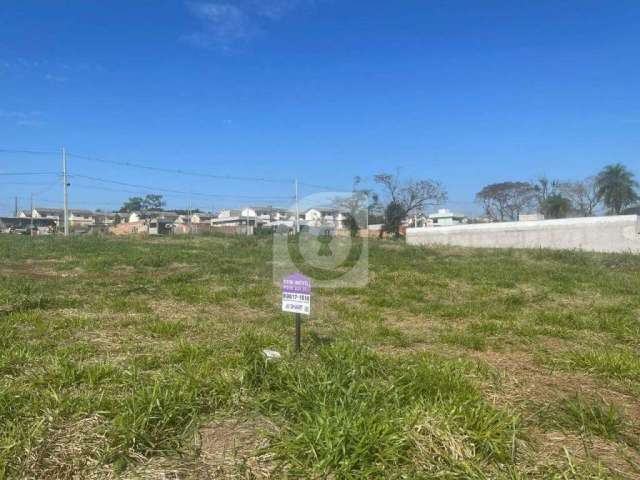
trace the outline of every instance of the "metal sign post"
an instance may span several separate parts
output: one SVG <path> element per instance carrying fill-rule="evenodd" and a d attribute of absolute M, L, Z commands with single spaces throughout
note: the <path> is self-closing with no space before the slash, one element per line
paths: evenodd
<path fill-rule="evenodd" d="M 296 273 L 285 277 L 282 282 L 282 311 L 295 313 L 295 341 L 294 348 L 296 353 L 301 352 L 301 315 L 310 315 L 311 289 L 311 280 L 300 273 Z"/>

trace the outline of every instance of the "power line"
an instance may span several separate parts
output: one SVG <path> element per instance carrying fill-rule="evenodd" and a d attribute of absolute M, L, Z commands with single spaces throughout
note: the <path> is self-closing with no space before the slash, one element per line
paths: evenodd
<path fill-rule="evenodd" d="M 30 186 L 37 186 L 50 185 L 47 183 L 39 183 L 21 182 L 0 182 L 0 185 L 11 185 Z"/>
<path fill-rule="evenodd" d="M 49 151 L 27 150 L 20 150 L 4 149 L 0 149 L 0 153 L 19 154 L 23 154 L 44 155 L 49 155 L 56 154 L 59 152 Z"/>
<path fill-rule="evenodd" d="M 149 186 L 134 184 L 84 175 L 75 174 L 70 176 L 72 177 L 79 178 L 128 187 L 142 189 L 148 191 L 164 192 L 190 196 L 199 196 L 209 198 L 227 197 L 227 195 L 213 194 L 209 194 L 194 192 L 189 192 L 153 186 Z M 273 199 L 291 199 L 291 196 L 282 197 L 258 196 L 242 196 L 245 198 L 251 198 L 258 199 L 262 198 Z M 231 195 L 235 198 L 239 198 L 241 196 Z"/>
<path fill-rule="evenodd" d="M 277 179 L 261 177 L 252 177 L 221 175 L 216 175 L 203 172 L 197 172 L 178 169 L 172 169 L 160 167 L 156 167 L 129 162 L 121 162 L 68 153 L 68 157 L 77 158 L 100 163 L 122 166 L 160 172 L 191 176 L 210 178 L 221 180 L 248 181 L 254 181 L 272 183 L 292 183 L 294 179 Z"/>
<path fill-rule="evenodd" d="M 302 182 L 297 183 L 301 186 L 306 186 L 306 187 L 319 189 L 336 192 L 342 192 L 346 190 L 342 188 L 340 188 L 327 186 L 311 184 Z"/>
<path fill-rule="evenodd" d="M 157 191 L 160 189 L 130 190 L 97 186 L 93 185 L 78 184 L 74 182 L 73 187 L 76 188 L 96 190 L 139 195 L 148 192 Z M 293 197 L 263 196 L 250 196 L 235 194 L 205 194 L 208 196 L 220 198 L 231 198 L 229 199 L 237 198 L 260 199 L 290 199 Z M 194 194 L 179 194 L 177 195 L 163 195 L 168 198 L 186 198 Z"/>
<path fill-rule="evenodd" d="M 229 175 L 217 175 L 204 172 L 197 172 L 185 170 L 150 166 L 129 162 L 122 162 L 102 159 L 95 157 L 67 153 L 69 157 L 77 158 L 95 162 L 121 166 L 175 174 L 208 178 L 223 180 L 246 181 L 251 181 L 273 183 L 292 183 L 296 180 L 292 178 L 284 178 L 280 179 L 261 177 L 231 176 Z M 343 189 L 321 185 L 317 185 L 301 182 L 298 185 L 335 191 L 342 191 Z"/>
<path fill-rule="evenodd" d="M 0 172 L 0 176 L 26 176 L 35 175 L 33 176 L 42 175 L 58 175 L 61 173 L 57 172 Z"/>

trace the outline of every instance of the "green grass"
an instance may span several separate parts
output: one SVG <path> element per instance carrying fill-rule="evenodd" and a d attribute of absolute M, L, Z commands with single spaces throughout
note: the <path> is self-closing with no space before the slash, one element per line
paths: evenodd
<path fill-rule="evenodd" d="M 626 425 L 624 415 L 619 407 L 600 399 L 588 400 L 579 395 L 559 401 L 558 412 L 554 419 L 560 426 L 572 430 L 576 430 L 583 433 L 588 432 L 609 439 L 615 439 L 621 437 Z"/>
<path fill-rule="evenodd" d="M 272 279 L 272 245 L 269 238 L 178 237 L 141 239 L 89 237 L 61 238 L 0 237 L 0 478 L 106 478 L 122 475 L 129 478 L 169 478 L 177 471 L 181 478 L 249 478 L 263 471 L 273 478 L 505 478 L 637 478 L 640 376 L 640 257 L 569 252 L 407 247 L 400 242 L 369 242 L 370 282 L 366 288 L 315 289 L 312 316 L 304 321 L 303 354 L 292 354 L 293 317 L 280 311 L 279 292 Z M 212 427 L 219 442 L 227 438 L 244 452 L 231 462 L 198 438 Z M 215 431 L 221 419 L 248 419 L 271 426 L 239 436 L 233 431 Z M 260 351 L 268 347 L 283 352 L 282 360 L 267 362 Z M 577 444 L 554 441 L 562 436 L 585 439 Z M 310 272 L 331 279 L 336 272 Z M 584 442 L 592 446 L 585 455 Z"/>

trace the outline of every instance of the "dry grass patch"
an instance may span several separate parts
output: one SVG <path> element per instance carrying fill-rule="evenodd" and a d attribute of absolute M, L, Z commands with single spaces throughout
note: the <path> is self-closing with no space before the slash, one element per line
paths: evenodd
<path fill-rule="evenodd" d="M 106 447 L 108 442 L 106 438 L 101 432 L 105 427 L 106 421 L 97 414 L 89 417 L 67 423 L 51 428 L 43 438 L 26 452 L 26 458 L 24 470 L 24 478 L 35 479 L 73 479 L 112 478 L 111 469 L 102 465 L 98 456 L 101 451 Z"/>
<path fill-rule="evenodd" d="M 269 444 L 268 435 L 273 433 L 277 430 L 276 426 L 265 417 L 257 417 L 253 418 L 227 418 L 210 423 L 200 430 L 198 449 L 200 453 L 200 461 L 211 469 L 214 478 L 246 478 L 265 479 L 270 478 L 274 468 L 274 459 L 272 455 L 264 452 Z"/>

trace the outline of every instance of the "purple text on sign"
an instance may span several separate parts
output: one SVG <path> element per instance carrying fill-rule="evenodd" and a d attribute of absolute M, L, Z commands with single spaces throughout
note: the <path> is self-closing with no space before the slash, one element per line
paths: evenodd
<path fill-rule="evenodd" d="M 295 273 L 284 278 L 282 282 L 282 291 L 289 293 L 294 293 L 311 294 L 311 280 L 303 275 L 299 273 Z"/>

